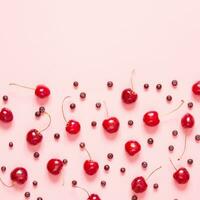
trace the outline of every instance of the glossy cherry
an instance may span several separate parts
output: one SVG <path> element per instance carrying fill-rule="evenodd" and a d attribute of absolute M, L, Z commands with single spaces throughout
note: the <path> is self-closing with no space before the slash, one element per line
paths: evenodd
<path fill-rule="evenodd" d="M 66 132 L 72 135 L 75 135 L 79 133 L 81 129 L 81 126 L 79 122 L 75 120 L 71 119 L 72 120 L 67 120 L 65 115 L 64 106 L 65 101 L 69 98 L 71 97 L 69 96 L 67 96 L 63 99 L 62 104 L 62 111 L 63 117 L 66 123 L 66 127 L 65 128 Z"/>
<path fill-rule="evenodd" d="M 0 120 L 3 122 L 7 123 L 12 121 L 13 119 L 13 114 L 11 110 L 7 108 L 6 109 L 5 107 L 1 109 L 0 114 Z"/>
<path fill-rule="evenodd" d="M 117 132 L 119 128 L 120 124 L 119 120 L 115 117 L 112 117 L 108 118 L 104 120 L 103 121 L 102 125 L 105 130 L 109 133 L 112 133 L 110 134 Z"/>
<path fill-rule="evenodd" d="M 197 81 L 197 82 L 193 84 L 192 88 L 192 92 L 196 95 L 200 95 L 200 81 Z"/>
<path fill-rule="evenodd" d="M 141 149 L 141 146 L 137 141 L 133 140 L 128 140 L 130 141 L 126 142 L 125 147 L 126 152 L 131 156 L 133 156 L 138 153 Z"/>
<path fill-rule="evenodd" d="M 24 184 L 27 180 L 28 178 L 28 174 L 26 169 L 22 167 L 18 167 L 16 168 L 11 172 L 10 177 L 13 182 L 18 184 L 20 185 Z"/>
<path fill-rule="evenodd" d="M 159 116 L 157 111 L 150 111 L 146 113 L 145 114 L 143 118 L 144 123 L 148 126 L 154 127 L 152 126 L 157 126 L 160 122 Z"/>
<path fill-rule="evenodd" d="M 40 84 L 35 87 L 37 88 L 33 88 L 18 84 L 14 83 L 10 83 L 9 85 L 12 85 L 20 87 L 27 89 L 33 90 L 35 91 L 35 95 L 39 98 L 43 98 L 41 99 L 48 97 L 50 94 L 50 90 L 47 86 Z"/>
<path fill-rule="evenodd" d="M 47 164 L 47 169 L 49 172 L 50 173 L 53 175 L 59 175 L 63 167 L 63 161 L 59 159 L 55 158 L 54 159 L 50 159 Z"/>
<path fill-rule="evenodd" d="M 186 168 L 180 167 L 182 168 L 180 168 L 176 171 L 175 172 L 173 175 L 173 177 L 176 181 L 178 184 L 185 184 L 189 181 L 190 177 L 190 175 Z"/>
<path fill-rule="evenodd" d="M 181 124 L 183 128 L 192 128 L 193 127 L 195 123 L 195 119 L 194 118 L 190 113 L 186 113 L 182 118 L 181 120 Z"/>

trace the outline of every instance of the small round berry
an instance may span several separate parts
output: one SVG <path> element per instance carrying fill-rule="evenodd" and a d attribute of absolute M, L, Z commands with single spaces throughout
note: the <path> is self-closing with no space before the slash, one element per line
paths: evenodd
<path fill-rule="evenodd" d="M 200 135 L 195 135 L 195 139 L 196 141 L 200 141 Z"/>
<path fill-rule="evenodd" d="M 74 87 L 78 87 L 79 83 L 76 81 L 74 81 L 73 84 Z"/>
<path fill-rule="evenodd" d="M 70 109 L 73 110 L 76 108 L 76 104 L 75 103 L 71 103 L 70 105 Z"/>
<path fill-rule="evenodd" d="M 41 112 L 37 111 L 35 113 L 35 117 L 40 117 L 41 116 Z"/>
<path fill-rule="evenodd" d="M 129 126 L 133 126 L 134 123 L 133 120 L 128 120 L 128 124 Z"/>
<path fill-rule="evenodd" d="M 101 104 L 102 103 L 98 102 L 95 104 L 97 109 L 101 108 Z"/>
<path fill-rule="evenodd" d="M 5 172 L 6 170 L 6 166 L 2 166 L 1 169 L 2 172 Z"/>
<path fill-rule="evenodd" d="M 120 167 L 120 172 L 123 173 L 127 172 L 126 171 L 126 170 L 123 166 L 121 169 Z"/>
<path fill-rule="evenodd" d="M 85 143 L 83 142 L 82 141 L 79 145 L 81 149 L 85 148 Z"/>
<path fill-rule="evenodd" d="M 114 155 L 112 153 L 108 153 L 107 156 L 107 157 L 109 160 L 113 159 Z"/>
<path fill-rule="evenodd" d="M 96 121 L 92 121 L 91 124 L 92 127 L 96 127 L 97 123 Z"/>
<path fill-rule="evenodd" d="M 144 89 L 148 89 L 149 88 L 149 84 L 147 83 L 144 84 Z"/>
<path fill-rule="evenodd" d="M 148 167 L 148 163 L 145 161 L 144 160 L 141 164 L 142 168 L 146 169 Z"/>
<path fill-rule="evenodd" d="M 106 181 L 101 181 L 101 186 L 104 187 L 106 186 Z"/>
<path fill-rule="evenodd" d="M 54 135 L 54 139 L 58 140 L 60 138 L 60 134 L 59 133 L 55 133 Z"/>
<path fill-rule="evenodd" d="M 166 100 L 169 102 L 173 101 L 172 100 L 172 96 L 171 95 L 167 95 Z"/>
<path fill-rule="evenodd" d="M 9 146 L 11 149 L 14 145 L 13 142 L 9 142 Z"/>
<path fill-rule="evenodd" d="M 38 182 L 34 180 L 32 183 L 35 188 L 38 184 Z"/>
<path fill-rule="evenodd" d="M 174 146 L 172 145 L 171 144 L 168 148 L 168 149 L 171 153 L 174 149 Z"/>
<path fill-rule="evenodd" d="M 193 159 L 188 159 L 187 162 L 190 166 L 191 165 L 193 164 Z"/>
<path fill-rule="evenodd" d="M 80 98 L 83 99 L 87 98 L 86 97 L 86 93 L 85 92 L 81 92 L 80 94 Z"/>
<path fill-rule="evenodd" d="M 188 104 L 188 108 L 191 108 L 189 109 L 193 108 L 193 102 L 188 102 L 187 106 Z"/>
<path fill-rule="evenodd" d="M 3 100 L 4 102 L 8 101 L 8 96 L 6 95 L 3 96 Z"/>
<path fill-rule="evenodd" d="M 25 192 L 24 196 L 26 197 L 24 198 L 29 198 L 30 196 L 30 192 Z"/>
<path fill-rule="evenodd" d="M 153 186 L 154 189 L 158 189 L 159 187 L 158 183 L 154 183 Z"/>
<path fill-rule="evenodd" d="M 38 197 L 37 200 L 43 200 L 43 198 L 42 197 Z"/>
<path fill-rule="evenodd" d="M 161 84 L 157 84 L 156 87 L 157 90 L 161 90 L 162 89 L 162 85 Z"/>
<path fill-rule="evenodd" d="M 39 152 L 34 152 L 34 158 L 39 158 L 40 155 Z"/>
<path fill-rule="evenodd" d="M 76 180 L 72 180 L 72 186 L 76 186 L 77 185 L 77 181 Z"/>
<path fill-rule="evenodd" d="M 44 113 L 45 111 L 45 107 L 41 106 L 39 109 L 40 114 L 41 113 Z"/>
<path fill-rule="evenodd" d="M 68 162 L 68 160 L 67 159 L 63 159 L 63 163 L 65 166 Z"/>
<path fill-rule="evenodd" d="M 113 82 L 112 81 L 108 81 L 107 83 L 107 87 L 111 88 L 112 86 L 113 88 Z"/>
<path fill-rule="evenodd" d="M 178 81 L 176 80 L 172 80 L 172 82 L 171 82 L 173 87 L 176 87 L 178 85 Z"/>
<path fill-rule="evenodd" d="M 154 142 L 153 138 L 148 138 L 147 143 L 150 145 L 152 145 Z"/>
<path fill-rule="evenodd" d="M 104 168 L 105 171 L 109 171 L 110 167 L 109 165 L 105 165 Z"/>
<path fill-rule="evenodd" d="M 177 130 L 173 130 L 172 133 L 173 136 L 177 136 L 178 135 L 178 131 Z"/>
<path fill-rule="evenodd" d="M 135 195 L 133 195 L 131 199 L 132 200 L 138 200 L 138 197 Z"/>

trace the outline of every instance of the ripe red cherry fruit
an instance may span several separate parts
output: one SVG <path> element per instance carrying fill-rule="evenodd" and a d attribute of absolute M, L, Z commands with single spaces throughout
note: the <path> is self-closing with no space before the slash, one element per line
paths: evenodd
<path fill-rule="evenodd" d="M 152 127 L 157 126 L 160 122 L 160 120 L 159 115 L 157 111 L 148 111 L 150 112 L 146 112 L 143 117 L 143 122 L 148 126 Z M 182 99 L 181 102 L 179 106 L 173 110 L 166 114 L 164 115 L 168 115 L 178 110 L 184 103 L 184 102 Z"/>
<path fill-rule="evenodd" d="M 1 109 L 0 114 L 0 120 L 3 122 L 7 123 L 12 121 L 13 119 L 13 114 L 11 110 L 7 108 L 6 109 L 5 107 Z"/>
<path fill-rule="evenodd" d="M 137 141 L 131 140 L 127 142 L 126 141 L 125 148 L 126 152 L 131 156 L 133 156 L 138 153 L 141 149 L 141 146 Z"/>
<path fill-rule="evenodd" d="M 108 111 L 106 103 L 104 102 L 105 107 L 106 111 L 107 118 L 103 120 L 102 125 L 105 131 L 111 134 L 114 133 L 116 133 L 118 130 L 120 126 L 120 122 L 119 122 L 118 118 L 114 117 L 108 117 Z"/>
<path fill-rule="evenodd" d="M 55 159 L 50 159 L 47 164 L 47 169 L 49 172 L 50 173 L 53 175 L 57 175 L 60 174 L 61 171 L 63 167 L 63 161 L 59 160 L 61 159 L 53 158 Z"/>
<path fill-rule="evenodd" d="M 28 178 L 28 174 L 26 169 L 22 167 L 18 167 L 16 168 L 11 172 L 10 177 L 13 182 L 18 184 L 20 185 L 24 184 L 27 180 Z"/>
<path fill-rule="evenodd" d="M 192 88 L 192 92 L 196 95 L 200 95 L 200 81 L 197 81 L 197 82 L 193 84 Z"/>
<path fill-rule="evenodd" d="M 41 143 L 42 139 L 43 139 L 43 135 L 41 133 L 48 129 L 51 123 L 51 117 L 47 112 L 43 112 L 45 113 L 41 113 L 47 115 L 49 119 L 49 122 L 47 126 L 43 129 L 39 131 L 36 129 L 32 129 L 29 131 L 28 132 L 26 136 L 26 139 L 28 143 L 32 145 L 36 145 L 40 143 Z"/>
<path fill-rule="evenodd" d="M 97 173 L 99 169 L 99 165 L 98 162 L 94 161 L 91 157 L 90 153 L 89 152 L 85 146 L 86 145 L 82 146 L 81 145 L 80 143 L 81 148 L 85 150 L 87 152 L 89 159 L 90 160 L 85 160 L 83 167 L 84 171 L 85 171 L 85 173 L 91 176 Z"/>
<path fill-rule="evenodd" d="M 64 104 L 67 99 L 71 97 L 70 96 L 66 96 L 63 100 L 62 105 L 62 111 L 63 117 L 66 123 L 66 127 L 65 128 L 66 132 L 72 135 L 75 135 L 79 133 L 81 129 L 81 126 L 79 122 L 75 120 L 72 119 L 67 121 L 65 114 L 64 108 Z"/>
<path fill-rule="evenodd" d="M 131 86 L 132 86 L 131 88 L 127 88 L 123 90 L 121 95 L 122 101 L 126 104 L 131 104 L 135 102 L 137 100 L 138 96 L 136 92 L 134 92 L 133 87 L 133 75 L 134 69 L 131 74 Z"/>
<path fill-rule="evenodd" d="M 50 94 L 50 90 L 47 86 L 40 84 L 36 86 L 36 88 L 29 87 L 22 85 L 14 83 L 10 83 L 9 85 L 12 85 L 20 87 L 27 89 L 34 90 L 35 92 L 35 94 L 37 97 L 42 99 L 48 97 Z"/>
<path fill-rule="evenodd" d="M 195 119 L 194 118 L 190 113 L 186 113 L 182 118 L 181 120 L 181 124 L 183 128 L 192 128 L 193 127 L 195 123 Z"/>
<path fill-rule="evenodd" d="M 146 179 L 142 176 L 137 176 L 139 177 L 134 178 L 131 184 L 132 190 L 136 193 L 142 193 L 146 191 L 148 187 L 148 185 L 146 181 L 158 170 L 161 169 L 161 165 L 160 167 L 154 170 Z"/>

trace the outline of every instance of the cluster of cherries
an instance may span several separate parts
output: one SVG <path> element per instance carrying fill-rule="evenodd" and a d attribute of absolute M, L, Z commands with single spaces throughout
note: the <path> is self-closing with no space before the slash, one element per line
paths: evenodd
<path fill-rule="evenodd" d="M 41 143 L 43 138 L 43 132 L 50 126 L 51 122 L 51 117 L 44 108 L 39 110 L 38 116 L 44 115 L 48 116 L 49 120 L 48 125 L 44 128 L 40 130 L 34 128 L 28 131 L 26 135 L 26 139 L 29 145 L 37 145 Z M 26 169 L 22 167 L 16 167 L 10 174 L 11 184 L 6 184 L 0 179 L 3 185 L 8 187 L 12 187 L 16 184 L 20 185 L 25 183 L 28 179 L 28 173 Z M 83 164 L 83 170 L 87 175 L 92 176 L 96 174 L 99 169 L 99 165 L 97 161 L 93 160 L 84 143 L 80 143 L 80 148 L 86 151 L 88 155 L 89 159 L 85 160 Z M 64 109 L 64 105 L 65 101 L 71 97 L 69 95 L 63 99 L 62 105 L 62 109 L 63 117 L 66 123 L 66 127 L 65 127 L 67 134 L 76 135 L 80 132 L 81 126 L 80 122 L 73 119 L 67 120 L 65 114 Z M 119 130 L 120 124 L 118 118 L 113 116 L 109 118 L 107 107 L 104 101 L 107 114 L 107 118 L 103 120 L 102 125 L 103 129 L 109 134 L 115 134 Z M 134 178 L 131 184 L 132 190 L 136 193 L 142 193 L 146 191 L 148 187 L 147 181 L 154 172 L 155 172 L 162 167 L 158 167 L 146 178 L 139 176 Z M 61 172 L 65 163 L 67 163 L 62 160 L 57 158 L 51 158 L 47 163 L 47 169 L 50 174 L 55 175 L 59 175 Z M 187 169 L 183 167 L 177 169 L 171 160 L 170 161 L 175 170 L 173 177 L 178 184 L 185 184 L 190 180 L 190 175 Z M 143 117 L 143 121 L 146 126 L 153 127 L 158 126 L 161 120 L 158 112 L 154 110 L 145 113 Z M 133 89 L 133 83 L 131 88 L 127 88 L 122 91 L 121 97 L 122 101 L 126 104 L 133 104 L 138 99 L 138 95 Z M 39 85 L 35 88 L 33 88 L 13 83 L 9 84 L 33 90 L 35 91 L 35 95 L 39 98 L 47 98 L 50 94 L 50 89 L 44 85 Z M 142 148 L 139 142 L 134 140 L 130 140 L 125 143 L 124 148 L 129 156 L 134 156 L 140 152 Z M 191 113 L 186 113 L 181 119 L 181 125 L 183 129 L 191 129 L 195 124 L 195 120 Z M 0 120 L 4 123 L 9 123 L 13 121 L 13 114 L 11 110 L 5 107 L 0 110 Z M 192 91 L 194 95 L 200 96 L 200 80 L 192 86 Z M 74 187 L 79 188 L 87 192 L 88 196 L 87 200 L 101 200 L 97 194 L 89 194 L 85 189 L 73 184 Z M 180 104 L 177 108 L 166 114 L 171 114 L 177 110 L 183 105 L 184 101 L 182 99 Z M 182 158 L 183 154 L 179 157 Z M 132 77 L 131 82 L 132 84 Z"/>

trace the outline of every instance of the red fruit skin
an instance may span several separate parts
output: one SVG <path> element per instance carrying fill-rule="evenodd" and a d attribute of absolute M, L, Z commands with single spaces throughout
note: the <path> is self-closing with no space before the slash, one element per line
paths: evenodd
<path fill-rule="evenodd" d="M 131 156 L 133 156 L 138 153 L 141 149 L 141 146 L 137 141 L 131 140 L 127 142 L 126 141 L 125 148 L 126 152 Z"/>
<path fill-rule="evenodd" d="M 159 116 L 157 111 L 150 111 L 146 113 L 145 114 L 143 118 L 144 123 L 148 126 L 152 127 L 157 126 L 160 122 Z"/>
<path fill-rule="evenodd" d="M 130 88 L 126 88 L 128 89 L 124 89 L 122 92 L 121 97 L 123 102 L 127 104 L 131 104 L 135 102 L 136 101 L 138 96 L 137 93 L 136 93 Z"/>
<path fill-rule="evenodd" d="M 96 194 L 91 194 L 88 198 L 87 200 L 101 200 L 99 196 Z"/>
<path fill-rule="evenodd" d="M 40 98 L 45 98 L 49 96 L 50 94 L 50 89 L 44 85 L 38 85 L 35 90 L 35 95 Z"/>
<path fill-rule="evenodd" d="M 194 118 L 190 113 L 186 113 L 182 118 L 181 120 L 181 124 L 183 128 L 192 128 L 193 127 L 195 123 L 195 119 Z"/>
<path fill-rule="evenodd" d="M 20 185 L 24 184 L 27 180 L 28 178 L 28 174 L 26 169 L 22 167 L 18 167 L 16 168 L 11 172 L 10 177 L 12 181 Z"/>
<path fill-rule="evenodd" d="M 144 178 L 145 177 L 140 176 L 138 177 L 137 177 L 133 180 L 131 185 L 132 189 L 135 193 L 141 193 L 145 192 L 148 186 Z"/>
<path fill-rule="evenodd" d="M 41 133 L 36 129 L 32 129 L 27 133 L 26 138 L 27 142 L 32 145 L 36 145 L 40 143 L 42 141 L 43 137 Z"/>
<path fill-rule="evenodd" d="M 7 108 L 6 109 L 5 107 L 1 109 L 0 114 L 0 120 L 6 123 L 8 123 L 12 121 L 13 119 L 13 114 L 11 110 Z"/>
<path fill-rule="evenodd" d="M 84 163 L 84 167 L 83 165 L 84 170 L 86 173 L 87 174 L 91 176 L 97 173 L 98 169 L 99 169 L 99 165 L 98 162 L 91 160 L 86 160 Z"/>
<path fill-rule="evenodd" d="M 196 95 L 200 95 L 200 81 L 198 81 L 194 84 L 193 84 L 192 88 L 192 92 Z"/>
<path fill-rule="evenodd" d="M 109 133 L 111 134 L 117 132 L 120 126 L 120 124 L 119 120 L 115 117 L 111 117 L 109 118 L 104 120 L 102 124 L 102 125 L 104 129 L 105 130 Z"/>
<path fill-rule="evenodd" d="M 50 173 L 53 175 L 59 175 L 63 167 L 63 161 L 62 161 L 59 159 L 50 159 L 47 164 L 47 169 L 49 172 Z"/>
<path fill-rule="evenodd" d="M 185 184 L 189 181 L 190 177 L 190 175 L 186 168 L 179 168 L 173 175 L 173 177 L 178 184 Z"/>
<path fill-rule="evenodd" d="M 81 126 L 79 122 L 75 120 L 69 120 L 66 125 L 66 130 L 69 134 L 73 135 L 78 134 L 81 128 Z"/>

